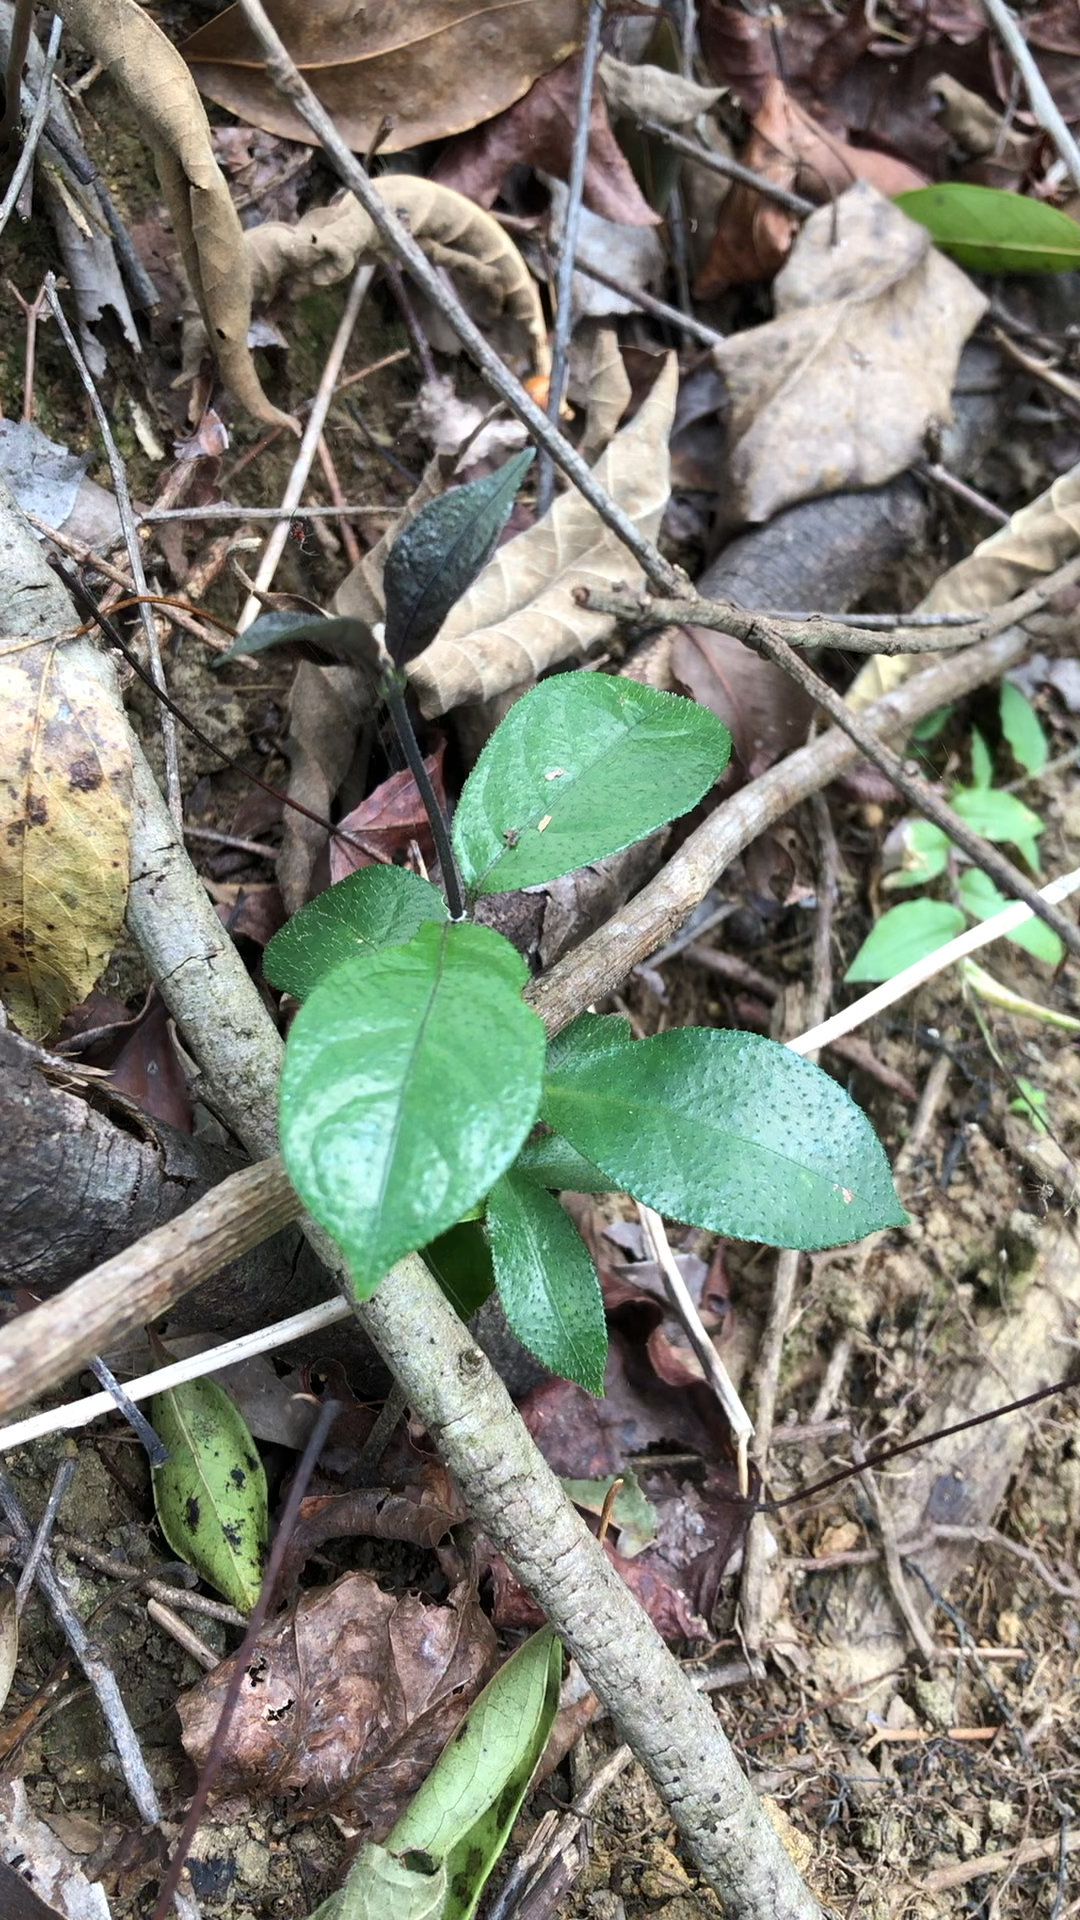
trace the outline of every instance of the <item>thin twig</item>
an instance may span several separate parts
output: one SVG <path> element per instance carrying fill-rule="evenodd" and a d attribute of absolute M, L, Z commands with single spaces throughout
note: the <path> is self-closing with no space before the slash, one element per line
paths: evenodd
<path fill-rule="evenodd" d="M 290 521 L 299 516 L 306 519 L 321 518 L 344 518 L 367 514 L 398 512 L 398 503 L 348 503 L 325 505 L 302 502 L 295 506 L 249 507 L 226 504 L 176 509 L 149 509 L 139 516 L 139 525 L 153 525 L 174 521 L 225 521 L 250 519 L 254 521 Z"/>
<path fill-rule="evenodd" d="M 894 1601 L 923 1664 L 931 1667 L 941 1656 L 914 1603 L 905 1577 L 891 1517 L 878 1487 L 875 1474 L 866 1464 L 862 1446 L 857 1437 L 852 1444 L 856 1464 L 860 1470 L 860 1485 L 866 1489 L 873 1507 L 881 1540 L 884 1566 L 889 1587 Z"/>
<path fill-rule="evenodd" d="M 28 55 L 34 15 L 33 0 L 15 0 L 5 81 L 5 106 L 0 125 L 0 154 L 11 145 L 18 126 L 21 106 L 22 78 Z"/>
<path fill-rule="evenodd" d="M 573 284 L 596 74 L 605 0 L 589 0 L 581 59 L 574 132 L 558 261 L 555 320 L 547 414 L 557 432 L 567 379 L 573 306 Z M 554 490 L 554 470 L 549 453 L 542 451 L 538 465 L 536 519 L 541 519 L 551 506 Z"/>
<path fill-rule="evenodd" d="M 629 286 L 582 258 L 578 258 L 576 265 L 577 271 L 620 296 L 631 306 L 661 321 L 678 328 L 687 336 L 703 346 L 710 348 L 724 344 L 724 335 L 690 315 L 653 296 L 641 288 Z"/>
<path fill-rule="evenodd" d="M 406 1393 L 395 1380 L 370 1432 L 355 1457 L 351 1471 L 356 1484 L 364 1486 L 374 1479 L 390 1441 L 408 1404 Z"/>
<path fill-rule="evenodd" d="M 20 155 L 8 187 L 0 203 L 0 235 L 4 229 L 16 204 L 30 170 L 48 115 L 51 87 L 63 29 L 63 19 L 58 12 L 53 19 L 38 94 Z M 13 85 L 13 68 L 18 55 L 15 32 L 13 32 L 8 73 L 8 94 L 3 121 L 0 125 L 0 152 L 4 148 L 18 119 L 22 90 L 17 83 Z M 27 40 L 22 49 L 23 61 L 29 44 L 29 29 L 33 12 L 32 5 L 26 5 L 17 16 L 17 26 L 25 13 Z"/>
<path fill-rule="evenodd" d="M 60 1462 L 47 1503 L 22 1568 L 15 1595 L 15 1617 L 20 1617 L 35 1579 L 42 1556 L 48 1547 L 59 1509 L 69 1489 L 78 1463 L 77 1457 L 73 1454 Z"/>
<path fill-rule="evenodd" d="M 146 1825 L 161 1829 L 163 1817 L 157 1793 L 114 1675 L 92 1642 L 83 1623 L 70 1605 L 47 1549 L 42 1553 L 35 1577 L 52 1616 L 67 1639 L 96 1696 L 117 1753 L 125 1781 L 140 1816 Z M 7 1475 L 0 1471 L 0 1507 L 19 1544 L 22 1556 L 28 1555 L 34 1542 L 14 1488 Z M 176 1891 L 175 1905 L 185 1920 L 197 1920 L 197 1908 L 189 1895 Z"/>
<path fill-rule="evenodd" d="M 981 0 L 987 17 L 1004 44 L 1022 80 L 1034 117 L 1053 142 L 1069 173 L 1075 187 L 1080 190 L 1080 149 L 1040 72 L 1015 16 L 1003 0 Z"/>
<path fill-rule="evenodd" d="M 663 124 L 648 117 L 636 119 L 638 128 L 672 148 L 687 159 L 707 170 L 752 188 L 800 218 L 805 218 L 817 210 L 814 203 L 736 161 L 714 151 Z"/>
<path fill-rule="evenodd" d="M 376 268 L 366 264 L 359 267 L 354 275 L 334 339 L 328 354 L 317 392 L 313 400 L 300 445 L 281 502 L 282 514 L 295 515 L 308 480 L 347 350 Z M 253 591 L 245 602 L 238 621 L 238 629 L 241 633 L 259 614 L 262 604 L 257 596 L 270 588 L 279 561 L 289 538 L 288 522 L 284 519 L 274 530 L 268 539 L 254 576 Z"/>
<path fill-rule="evenodd" d="M 678 596 L 688 585 L 684 575 L 669 563 L 597 481 L 586 463 L 540 409 L 488 343 L 386 200 L 376 192 L 370 177 L 346 144 L 332 119 L 296 67 L 258 0 L 240 0 L 245 18 L 263 52 L 268 76 L 284 97 L 291 101 L 317 136 L 336 171 L 371 218 L 387 249 L 400 261 L 446 319 L 492 388 L 505 402 L 638 561 L 647 577 L 665 593 Z"/>
<path fill-rule="evenodd" d="M 56 289 L 55 277 L 51 272 L 44 281 L 47 301 L 89 399 L 106 452 L 135 592 L 144 596 L 148 593 L 147 579 L 124 466 L 96 382 L 64 314 Z M 171 815 L 178 826 L 182 825 L 183 807 L 176 722 L 168 698 L 157 630 L 149 604 L 142 602 L 139 611 L 147 645 L 152 683 L 161 698 L 161 725 L 165 767 L 167 801 Z"/>
<path fill-rule="evenodd" d="M 72 1557 L 82 1560 L 97 1571 L 136 1587 L 174 1607 L 178 1607 L 233 1626 L 244 1627 L 247 1617 L 229 1604 L 164 1580 L 116 1556 L 105 1553 L 79 1536 L 63 1531 L 56 1534 L 56 1544 Z M 193 1580 L 196 1576 L 189 1567 L 183 1569 Z"/>

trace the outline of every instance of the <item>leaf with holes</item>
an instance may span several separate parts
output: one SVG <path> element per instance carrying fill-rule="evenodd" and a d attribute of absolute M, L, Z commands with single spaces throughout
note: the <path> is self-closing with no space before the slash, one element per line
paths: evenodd
<path fill-rule="evenodd" d="M 370 866 L 357 871 L 311 900 L 269 941 L 264 954 L 264 970 L 269 983 L 303 1000 L 335 966 L 361 955 L 408 942 L 424 922 L 447 920 L 447 906 L 440 892 L 416 875 L 395 866 Z"/>
<path fill-rule="evenodd" d="M 499 1295 L 511 1330 L 529 1351 L 553 1372 L 571 1380 L 595 1395 L 603 1395 L 607 1334 L 601 1290 L 593 1262 L 571 1219 L 554 1196 L 513 1170 L 494 1184 L 488 1199 L 487 1229 Z"/>
<path fill-rule="evenodd" d="M 826 1073 L 775 1042 L 746 1033 L 684 1027 L 608 1052 L 594 1052 L 556 1066 L 544 1080 L 543 1117 L 608 1174 L 613 1184 L 672 1218 L 740 1238 L 807 1250 L 850 1242 L 882 1227 L 905 1224 L 884 1152 L 864 1114 Z"/>
<path fill-rule="evenodd" d="M 309 996 L 290 1030 L 281 1086 L 281 1140 L 287 1171 L 307 1208 L 345 1249 L 359 1299 L 369 1297 L 394 1261 L 448 1229 L 482 1197 L 511 1163 L 536 1120 L 545 1048 L 544 1025 L 520 997 L 528 970 L 511 944 L 490 929 L 472 925 L 427 923 L 407 943 L 338 966 Z"/>
<path fill-rule="evenodd" d="M 153 1397 L 149 1418 L 171 1457 L 152 1473 L 156 1512 L 164 1536 L 173 1550 L 239 1609 L 250 1611 L 259 1595 L 268 1536 L 268 1502 L 264 1469 L 248 1428 L 234 1403 L 214 1381 L 205 1378 L 185 1383 Z"/>
<path fill-rule="evenodd" d="M 694 806 L 722 773 L 730 753 L 730 734 L 712 714 L 692 702 L 622 678 L 569 673 L 544 681 L 516 702 L 488 742 L 465 785 L 453 823 L 454 846 L 467 888 L 482 895 L 547 882 L 636 842 Z"/>

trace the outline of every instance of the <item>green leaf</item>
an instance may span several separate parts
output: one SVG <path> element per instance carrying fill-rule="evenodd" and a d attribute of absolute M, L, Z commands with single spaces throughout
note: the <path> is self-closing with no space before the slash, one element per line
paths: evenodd
<path fill-rule="evenodd" d="M 752 1034 L 683 1027 L 669 1031 L 615 1052 L 594 1054 L 549 1071 L 542 1100 L 543 1117 L 609 1174 L 613 1184 L 673 1218 L 737 1237 L 805 1250 L 849 1242 L 883 1226 L 905 1224 L 907 1216 L 897 1201 L 885 1155 L 864 1114 L 828 1075 L 781 1045 Z"/>
<path fill-rule="evenodd" d="M 344 1886 L 319 1905 L 309 1920 L 442 1920 L 448 1895 L 446 1864 L 432 1862 L 429 1857 L 415 1850 L 402 1855 L 369 1841 L 354 1862 Z"/>
<path fill-rule="evenodd" d="M 171 1457 L 152 1474 L 155 1505 L 160 1526 L 172 1550 L 237 1607 L 249 1613 L 259 1595 L 268 1536 L 267 1488 L 263 1465 L 246 1424 L 230 1398 L 213 1380 L 204 1377 L 156 1394 L 150 1404 L 150 1419 Z"/>
<path fill-rule="evenodd" d="M 980 869 L 972 868 L 964 871 L 959 883 L 959 898 L 967 913 L 977 920 L 988 920 L 1011 903 L 989 876 Z M 1053 967 L 1059 965 L 1064 955 L 1063 944 L 1057 934 L 1041 920 L 1032 918 L 1013 930 L 1006 938 Z"/>
<path fill-rule="evenodd" d="M 423 1259 L 461 1319 L 467 1322 L 494 1290 L 495 1278 L 489 1245 L 480 1221 L 461 1221 L 423 1248 Z"/>
<path fill-rule="evenodd" d="M 959 788 L 952 794 L 951 801 L 954 810 L 973 830 L 992 842 L 1011 843 L 1029 852 L 1036 836 L 1045 829 L 1040 817 L 1013 795 L 997 789 L 981 788 Z"/>
<path fill-rule="evenodd" d="M 879 920 L 856 954 L 844 977 L 848 983 L 878 982 L 887 980 L 926 957 L 960 933 L 964 926 L 964 914 L 950 904 L 929 900 L 904 902 L 886 912 Z"/>
<path fill-rule="evenodd" d="M 1047 1096 L 1045 1091 L 1025 1076 L 1017 1076 L 1016 1083 L 1019 1095 L 1008 1102 L 1008 1110 L 1025 1118 L 1037 1134 L 1048 1134 L 1049 1128 L 1046 1117 L 1047 1109 Z"/>
<path fill-rule="evenodd" d="M 513 1170 L 495 1183 L 488 1198 L 487 1229 L 498 1290 L 509 1326 L 523 1345 L 552 1372 L 572 1380 L 596 1396 L 602 1396 L 608 1343 L 602 1295 L 594 1264 L 575 1226 L 556 1198 Z"/>
<path fill-rule="evenodd" d="M 609 1191 L 610 1183 L 605 1175 L 558 1134 L 549 1132 L 527 1142 L 514 1164 L 513 1171 L 539 1186 L 552 1190 L 588 1193 Z"/>
<path fill-rule="evenodd" d="M 912 728 L 909 738 L 913 742 L 919 744 L 928 744 L 940 735 L 951 718 L 954 710 L 952 706 L 946 706 L 928 714 Z"/>
<path fill-rule="evenodd" d="M 535 1767 L 543 1752 L 558 1709 L 563 1651 L 551 1628 L 545 1628 L 523 1643 L 487 1684 L 386 1841 L 386 1850 L 396 1855 L 420 1853 L 446 1865 L 447 1894 L 439 1920 L 472 1920 L 483 1889 L 507 1842 Z"/>
<path fill-rule="evenodd" d="M 467 924 L 427 924 L 407 943 L 340 965 L 313 990 L 293 1023 L 286 1050 L 281 1092 L 281 1145 L 290 1178 L 311 1214 L 337 1239 L 347 1255 L 359 1298 L 368 1298 L 394 1261 L 445 1231 L 482 1197 L 515 1157 L 536 1120 L 545 1046 L 544 1025 L 520 997 L 528 969 L 511 944 L 490 929 Z"/>
<path fill-rule="evenodd" d="M 1034 706 L 1012 682 L 1007 680 L 1002 683 L 1000 699 L 1000 713 L 1003 732 L 1016 762 L 1029 774 L 1035 774 L 1045 766 L 1049 757 L 1049 743 Z"/>
<path fill-rule="evenodd" d="M 931 822 L 920 817 L 906 821 L 899 831 L 902 865 L 884 876 L 882 884 L 887 891 L 924 884 L 945 870 L 948 864 L 951 843 L 945 833 Z"/>
<path fill-rule="evenodd" d="M 365 622 L 351 616 L 335 617 L 277 609 L 261 614 L 228 650 L 215 658 L 216 668 L 237 657 L 251 656 L 278 645 L 308 641 L 329 658 L 374 671 L 377 667 L 378 651 L 370 629 Z"/>
<path fill-rule="evenodd" d="M 1067 270 L 1080 266 L 1080 226 L 1067 215 L 1047 203 L 998 189 L 951 181 L 895 195 L 895 204 L 907 215 L 928 229 L 937 245 L 970 271 L 993 273 L 1024 273 Z"/>
<path fill-rule="evenodd" d="M 993 765 L 991 753 L 984 737 L 978 729 L 973 728 L 971 743 L 971 762 L 973 787 L 977 789 L 988 789 L 991 785 L 993 774 Z"/>
<path fill-rule="evenodd" d="M 453 824 L 454 845 L 465 882 L 473 893 L 489 893 L 543 883 L 636 842 L 696 804 L 726 767 L 731 744 L 727 730 L 707 709 L 679 696 L 660 692 L 625 678 L 572 672 L 542 682 L 516 702 L 487 743 L 462 792 Z"/>
<path fill-rule="evenodd" d="M 395 537 L 385 564 L 386 646 L 398 666 L 411 659 L 432 641 L 450 610 L 490 559 L 523 479 L 535 456 L 532 448 L 519 453 L 488 477 L 451 489 L 428 503 Z"/>
<path fill-rule="evenodd" d="M 625 1015 L 597 1015 L 593 1013 L 583 1013 L 549 1041 L 548 1067 L 577 1060 L 589 1055 L 617 1051 L 635 1044 L 629 1020 Z"/>
<path fill-rule="evenodd" d="M 619 1554 L 625 1558 L 634 1558 L 657 1538 L 658 1516 L 655 1508 L 642 1491 L 633 1467 L 621 1467 L 618 1477 L 623 1482 L 609 1511 L 611 1522 L 619 1531 Z M 602 1515 L 605 1502 L 615 1475 L 601 1480 L 582 1480 L 562 1478 L 560 1483 L 573 1503 L 598 1517 Z"/>
<path fill-rule="evenodd" d="M 408 942 L 425 921 L 446 921 L 448 911 L 443 896 L 431 885 L 406 869 L 378 865 L 360 869 L 310 901 L 269 941 L 264 954 L 264 971 L 271 984 L 303 1000 L 336 965 L 361 954 Z"/>

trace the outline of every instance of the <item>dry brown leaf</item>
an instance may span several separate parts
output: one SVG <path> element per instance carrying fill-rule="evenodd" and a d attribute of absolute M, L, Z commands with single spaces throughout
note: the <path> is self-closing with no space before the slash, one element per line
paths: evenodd
<path fill-rule="evenodd" d="M 289 761 L 288 797 L 325 819 L 349 768 L 361 724 L 370 709 L 370 700 L 362 679 L 351 666 L 320 666 L 309 660 L 300 661 L 291 694 L 287 750 Z M 294 914 L 319 889 L 317 867 L 327 846 L 327 830 L 291 806 L 284 811 L 283 842 L 275 871 L 288 914 Z"/>
<path fill-rule="evenodd" d="M 332 1808 L 381 1838 L 422 1781 L 496 1664 L 495 1633 L 473 1594 L 457 1587 L 444 1605 L 384 1592 L 370 1575 L 352 1571 L 328 1587 L 302 1594 L 294 1609 L 265 1629 L 247 1660 L 236 1709 L 224 1743 L 224 1763 L 218 1786 L 298 1795 L 304 1811 Z M 235 1664 L 234 1655 L 178 1701 L 185 1749 L 201 1768 L 216 1733 L 223 1698 Z"/>
<path fill-rule="evenodd" d="M 587 408 L 586 427 L 580 448 L 581 455 L 591 463 L 597 459 L 610 443 L 631 400 L 631 383 L 620 351 L 616 330 L 611 325 L 597 325 L 588 346 L 588 363 L 584 374 L 585 396 Z"/>
<path fill-rule="evenodd" d="M 966 275 L 932 247 L 928 233 L 868 185 L 860 183 L 809 219 L 775 288 L 776 318 L 762 327 L 734 336 L 713 350 L 713 359 L 727 386 L 731 411 L 728 468 L 722 491 L 733 518 L 761 522 L 792 502 L 849 487 L 876 487 L 918 458 L 929 423 L 950 419 L 950 397 L 961 349 L 987 305 Z"/>
<path fill-rule="evenodd" d="M 1080 468 L 1078 464 L 1053 483 L 1051 487 L 1013 515 L 1008 524 L 978 544 L 974 551 L 941 576 L 916 610 L 935 613 L 977 611 L 1006 603 L 1070 560 L 1080 549 Z M 922 655 L 873 656 L 860 671 L 846 698 L 856 710 L 891 691 L 922 663 Z"/>
<path fill-rule="evenodd" d="M 19 1643 L 19 1623 L 15 1605 L 16 1593 L 13 1585 L 5 1576 L 0 1576 L 0 1710 L 5 1706 L 18 1661 Z"/>
<path fill-rule="evenodd" d="M 437 856 L 429 819 L 412 772 L 406 769 L 392 774 L 340 821 L 341 830 L 351 836 L 349 842 L 336 837 L 330 844 L 330 878 L 333 885 L 368 864 L 402 864 L 426 877 L 436 865 Z M 445 739 L 441 739 L 436 751 L 425 758 L 425 766 L 437 799 L 445 815 L 448 806 L 443 775 Z M 414 848 L 418 850 L 422 867 L 415 861 Z"/>
<path fill-rule="evenodd" d="M 745 13 L 739 8 L 722 4 L 720 0 L 703 0 L 699 15 L 699 28 L 703 55 L 709 72 L 718 83 L 731 91 L 749 116 L 753 117 L 763 102 L 767 83 L 776 71 L 775 39 L 776 23 L 767 13 Z"/>
<path fill-rule="evenodd" d="M 248 412 L 275 424 L 295 424 L 266 400 L 247 343 L 251 301 L 249 276 L 240 221 L 211 147 L 209 127 L 199 94 L 180 55 L 146 11 L 133 0 L 58 0 L 58 8 L 75 39 L 101 64 L 136 117 L 140 131 L 152 149 L 187 276 L 225 382 Z"/>
<path fill-rule="evenodd" d="M 530 91 L 507 111 L 453 143 L 438 160 L 432 176 L 486 207 L 496 199 L 511 166 L 526 164 L 564 181 L 568 179 L 578 110 L 581 57 L 576 56 L 536 81 Z M 596 86 L 593 94 L 582 199 L 587 209 L 604 218 L 623 225 L 655 225 L 660 218 L 641 193 L 630 166 L 612 132 L 601 90 Z"/>
<path fill-rule="evenodd" d="M 62 683 L 56 670 L 57 640 L 0 639 L 0 968 L 5 1004 L 21 1030 L 32 1039 L 48 1035 L 95 984 L 122 930 L 128 889 L 131 765 L 126 722 L 97 682 L 65 660 Z"/>
<path fill-rule="evenodd" d="M 715 106 L 724 93 L 724 88 L 704 88 L 678 74 L 654 65 L 629 65 L 608 54 L 601 54 L 599 65 L 600 80 L 609 110 L 614 115 L 651 118 L 673 128 L 687 126 Z"/>
<path fill-rule="evenodd" d="M 887 197 L 928 184 L 925 175 L 901 161 L 872 148 L 855 148 L 824 127 L 801 107 L 776 76 L 765 81 L 762 102 L 753 120 L 753 131 L 742 160 L 774 185 L 797 190 L 812 200 L 830 199 L 845 192 L 857 180 L 865 180 Z M 766 199 L 754 189 L 739 182 L 724 200 L 708 256 L 694 288 L 700 299 L 715 299 L 729 286 L 771 277 L 787 259 L 799 222 L 781 206 Z"/>
<path fill-rule="evenodd" d="M 814 709 L 813 701 L 782 670 L 752 651 L 731 635 L 689 626 L 678 630 L 672 646 L 672 674 L 682 690 L 721 718 L 732 735 L 734 760 L 740 764 L 742 779 L 753 779 L 805 741 Z"/>
<path fill-rule="evenodd" d="M 535 79 L 565 59 L 581 41 L 581 0 L 423 0 L 383 0 L 375 7 L 352 0 L 268 0 L 267 12 L 295 60 L 355 152 L 367 153 L 385 117 L 394 123 L 380 150 L 393 152 L 451 135 L 492 118 L 529 90 Z M 267 77 L 261 52 L 239 6 L 234 4 L 193 34 L 181 48 L 201 91 L 251 124 L 305 143 L 318 144 L 314 134 Z"/>
<path fill-rule="evenodd" d="M 385 176 L 374 183 L 383 199 L 398 213 L 430 259 L 464 281 L 466 290 L 479 299 L 489 320 L 507 317 L 525 329 L 538 373 L 550 370 L 547 336 L 538 290 L 516 246 L 493 217 L 451 188 L 416 176 Z M 268 222 L 243 235 L 250 267 L 255 301 L 264 304 L 281 292 L 296 296 L 314 286 L 331 285 L 352 274 L 363 257 L 382 258 L 383 244 L 372 221 L 352 194 L 347 194 L 332 205 L 311 210 L 295 225 Z"/>
<path fill-rule="evenodd" d="M 484 700 L 522 685 L 561 661 L 581 655 L 612 629 L 609 616 L 583 610 L 573 598 L 576 587 L 609 588 L 617 581 L 636 587 L 643 576 L 626 549 L 575 489 L 560 495 L 543 519 L 500 549 L 452 612 L 435 640 L 409 667 L 410 682 L 426 718 L 436 716 L 464 703 Z M 617 434 L 594 468 L 596 479 L 648 537 L 654 539 L 669 495 L 669 438 L 678 387 L 677 357 L 670 355 L 634 420 Z"/>

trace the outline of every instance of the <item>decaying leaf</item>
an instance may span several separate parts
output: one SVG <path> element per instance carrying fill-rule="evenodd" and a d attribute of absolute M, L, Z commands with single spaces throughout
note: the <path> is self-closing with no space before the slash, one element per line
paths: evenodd
<path fill-rule="evenodd" d="M 510 109 L 454 143 L 440 158 L 432 176 L 483 206 L 490 206 L 500 192 L 507 173 L 514 165 L 527 164 L 564 181 L 568 179 L 577 117 L 581 58 L 579 54 L 544 76 Z M 644 198 L 610 127 L 602 90 L 597 85 L 593 95 L 583 193 L 584 206 L 601 217 L 625 225 L 654 225 L 659 217 Z"/>
<path fill-rule="evenodd" d="M 381 150 L 393 152 L 445 137 L 490 119 L 525 93 L 537 77 L 564 60 L 581 40 L 580 0 L 424 0 L 384 0 L 376 8 L 350 0 L 270 0 L 267 12 L 298 65 L 355 151 L 366 154 L 386 117 L 393 123 Z M 318 144 L 308 125 L 274 87 L 240 5 L 232 5 L 192 35 L 182 49 L 201 91 L 251 124 L 305 143 Z"/>
<path fill-rule="evenodd" d="M 591 462 L 597 459 L 610 443 L 631 400 L 631 383 L 620 351 L 616 330 L 609 325 L 597 325 L 587 343 L 588 356 L 583 382 L 587 408 L 586 427 L 580 448 L 581 456 Z"/>
<path fill-rule="evenodd" d="M 562 493 L 542 520 L 502 548 L 452 612 L 433 644 L 409 666 L 409 680 L 427 717 L 516 688 L 565 659 L 582 654 L 611 629 L 608 617 L 581 609 L 573 597 L 577 586 L 610 587 L 616 580 L 635 586 L 642 576 L 627 551 L 576 491 Z M 598 481 L 650 537 L 655 537 L 669 492 L 668 442 L 678 383 L 676 356 L 670 356 L 634 420 L 616 435 L 594 469 Z"/>
<path fill-rule="evenodd" d="M 15 1587 L 6 1577 L 0 1575 L 0 1710 L 7 1699 L 18 1661 L 19 1641 L 19 1623 L 15 1605 Z"/>
<path fill-rule="evenodd" d="M 864 180 L 888 196 L 926 184 L 926 177 L 907 164 L 871 148 L 854 148 L 813 119 L 775 76 L 765 83 L 762 103 L 753 120 L 753 132 L 743 157 L 745 164 L 778 186 L 795 189 L 812 200 L 825 200 L 844 193 L 856 180 Z M 714 299 L 729 286 L 772 277 L 787 257 L 799 225 L 794 216 L 750 187 L 738 183 L 723 202 L 707 260 L 694 289 L 701 299 Z"/>
<path fill-rule="evenodd" d="M 753 652 L 731 635 L 689 626 L 678 630 L 672 645 L 671 671 L 679 687 L 718 716 L 732 733 L 734 759 L 739 763 L 742 778 L 753 779 L 805 741 L 814 703 L 782 670 Z"/>
<path fill-rule="evenodd" d="M 156 1394 L 150 1404 L 150 1419 L 168 1451 L 168 1458 L 152 1472 L 155 1507 L 161 1529 L 173 1550 L 240 1609 L 251 1610 L 260 1592 L 268 1530 L 267 1490 L 264 1468 L 241 1414 L 216 1381 L 203 1377 Z"/>
<path fill-rule="evenodd" d="M 30 1038 L 44 1037 L 91 991 L 122 930 L 128 887 L 131 768 L 126 721 L 96 681 L 65 661 L 62 686 L 55 640 L 0 639 L 0 978 L 4 1001 L 14 1020 Z"/>
<path fill-rule="evenodd" d="M 888 480 L 919 456 L 929 423 L 950 418 L 950 396 L 961 349 L 987 305 L 968 277 L 930 246 L 928 235 L 867 184 L 861 182 L 809 219 L 775 288 L 776 318 L 764 326 L 732 337 L 713 350 L 713 360 L 726 382 L 731 410 L 726 503 L 731 513 L 749 522 L 763 521 L 791 502 L 849 487 L 871 487 Z"/>
<path fill-rule="evenodd" d="M 524 328 L 538 373 L 549 370 L 546 328 L 537 288 L 517 248 L 495 219 L 450 187 L 413 176 L 386 176 L 374 183 L 384 200 L 398 212 L 431 261 L 459 277 L 491 321 L 505 317 Z M 363 257 L 382 258 L 383 244 L 370 218 L 353 195 L 347 194 L 330 206 L 313 209 L 294 226 L 274 222 L 255 227 L 242 236 L 250 265 L 255 301 L 265 304 L 281 291 L 296 297 L 313 286 L 332 285 L 352 274 Z"/>
<path fill-rule="evenodd" d="M 62 0 L 60 10 L 74 38 L 101 64 L 132 111 L 141 132 L 152 149 L 188 279 L 226 383 L 249 412 L 274 424 L 295 424 L 266 400 L 246 341 L 250 316 L 250 282 L 240 221 L 212 149 L 204 107 L 185 64 L 160 27 L 135 0 Z"/>
<path fill-rule="evenodd" d="M 724 88 L 705 88 L 661 67 L 649 64 L 629 65 L 608 54 L 601 54 L 599 65 L 600 80 L 609 109 L 615 115 L 651 118 L 673 128 L 685 127 L 712 108 L 723 95 Z"/>
<path fill-rule="evenodd" d="M 318 665 L 301 660 L 291 692 L 288 745 L 289 767 L 288 796 L 325 819 L 351 763 L 359 728 L 370 707 L 370 696 L 360 676 L 351 667 Z M 283 818 L 283 845 L 277 864 L 277 877 L 288 914 L 296 912 L 318 888 L 315 879 L 317 863 L 328 840 L 325 828 L 289 807 Z"/>
<path fill-rule="evenodd" d="M 1010 518 L 1009 523 L 978 544 L 974 551 L 941 576 L 916 610 L 935 613 L 975 611 L 1004 604 L 1068 561 L 1080 548 L 1080 467 L 1076 465 Z M 919 655 L 873 656 L 861 669 L 847 695 L 848 703 L 858 709 L 895 688 L 922 662 Z"/>
<path fill-rule="evenodd" d="M 307 1812 L 333 1807 L 378 1839 L 384 1836 L 430 1768 L 496 1664 L 495 1634 L 475 1595 L 459 1586 L 441 1606 L 414 1595 L 386 1594 L 368 1574 L 352 1571 L 328 1587 L 303 1593 L 295 1607 L 263 1632 L 249 1660 L 227 1737 L 221 1785 L 267 1793 L 293 1793 Z M 235 1662 L 228 1660 L 178 1702 L 185 1748 L 198 1766 L 206 1761 Z"/>
<path fill-rule="evenodd" d="M 352 837 L 348 842 L 336 837 L 330 845 L 330 877 L 333 884 L 365 866 L 379 862 L 410 865 L 415 871 L 412 849 L 415 844 L 427 872 L 436 864 L 436 853 L 427 814 L 414 779 L 408 769 L 390 775 L 362 802 L 340 821 L 341 829 Z M 445 741 L 441 740 L 437 751 L 424 760 L 438 800 L 445 810 L 447 801 L 442 771 Z"/>

